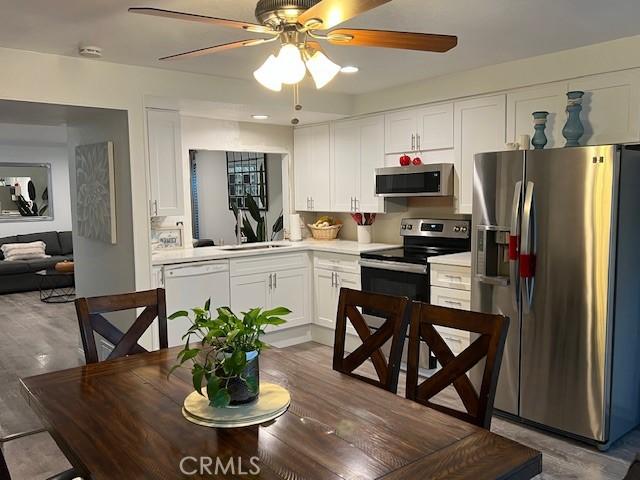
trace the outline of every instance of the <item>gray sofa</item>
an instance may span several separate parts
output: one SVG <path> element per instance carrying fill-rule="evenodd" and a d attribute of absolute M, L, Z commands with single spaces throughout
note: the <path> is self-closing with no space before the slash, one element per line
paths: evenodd
<path fill-rule="evenodd" d="M 56 263 L 66 260 L 73 261 L 73 252 L 72 235 L 71 231 L 59 232 L 49 232 L 21 235 L 0 238 L 0 246 L 7 243 L 25 243 L 37 241 L 43 241 L 46 245 L 46 254 L 51 256 L 49 258 L 20 261 L 6 261 L 0 249 L 0 294 L 38 290 L 42 278 L 34 272 L 53 268 Z M 73 282 L 73 275 L 67 276 L 57 276 L 47 280 L 48 285 L 59 287 L 71 286 Z"/>

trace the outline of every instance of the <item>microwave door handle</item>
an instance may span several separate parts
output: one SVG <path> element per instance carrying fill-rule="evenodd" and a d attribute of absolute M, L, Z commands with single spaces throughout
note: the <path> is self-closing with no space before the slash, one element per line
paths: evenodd
<path fill-rule="evenodd" d="M 524 303 L 525 309 L 527 313 L 530 311 L 532 303 L 533 287 L 533 281 L 535 266 L 535 249 L 533 237 L 534 233 L 533 222 L 534 224 L 534 190 L 535 186 L 533 182 L 528 182 L 526 188 L 521 227 L 522 234 L 521 241 L 521 247 L 519 259 L 520 261 L 520 276 L 526 299 Z"/>
<path fill-rule="evenodd" d="M 512 207 L 510 231 L 509 236 L 509 279 L 510 287 L 515 308 L 518 309 L 519 305 L 519 292 L 520 288 L 519 279 L 519 260 L 520 238 L 521 211 L 522 193 L 522 180 L 515 183 Z"/>

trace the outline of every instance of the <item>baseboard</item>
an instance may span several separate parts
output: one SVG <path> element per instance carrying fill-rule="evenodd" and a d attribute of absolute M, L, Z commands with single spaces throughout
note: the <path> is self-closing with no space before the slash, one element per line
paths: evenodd
<path fill-rule="evenodd" d="M 283 348 L 295 345 L 312 341 L 312 337 L 310 325 L 301 325 L 303 326 L 294 327 L 272 332 L 266 333 L 263 338 L 266 343 L 279 348 Z"/>

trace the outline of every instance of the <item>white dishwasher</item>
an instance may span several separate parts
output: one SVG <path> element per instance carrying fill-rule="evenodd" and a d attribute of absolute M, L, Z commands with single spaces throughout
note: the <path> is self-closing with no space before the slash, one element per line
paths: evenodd
<path fill-rule="evenodd" d="M 230 305 L 229 264 L 228 260 L 222 261 L 200 262 L 165 266 L 163 271 L 164 287 L 166 291 L 167 309 L 167 316 L 179 310 L 186 310 L 190 312 L 193 307 L 204 306 L 207 299 L 211 299 L 211 310 L 221 306 L 226 306 Z M 184 344 L 182 337 L 192 324 L 185 317 L 173 320 L 168 320 L 168 342 L 170 347 Z"/>

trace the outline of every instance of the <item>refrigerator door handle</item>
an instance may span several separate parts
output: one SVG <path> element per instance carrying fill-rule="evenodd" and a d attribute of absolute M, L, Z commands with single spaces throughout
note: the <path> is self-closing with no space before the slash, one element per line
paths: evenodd
<path fill-rule="evenodd" d="M 520 256 L 520 277 L 523 283 L 526 296 L 526 300 L 525 304 L 527 312 L 530 311 L 533 300 L 535 277 L 536 250 L 535 229 L 535 211 L 534 190 L 535 186 L 533 182 L 528 182 L 525 194 L 522 221 L 522 232 Z"/>
<path fill-rule="evenodd" d="M 514 306 L 517 310 L 519 307 L 519 291 L 520 287 L 519 280 L 520 230 L 521 218 L 522 181 L 518 181 L 515 185 L 512 206 L 510 232 L 509 239 L 509 280 Z"/>

